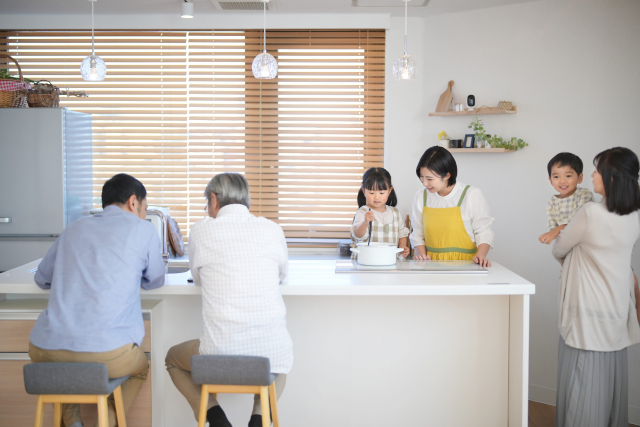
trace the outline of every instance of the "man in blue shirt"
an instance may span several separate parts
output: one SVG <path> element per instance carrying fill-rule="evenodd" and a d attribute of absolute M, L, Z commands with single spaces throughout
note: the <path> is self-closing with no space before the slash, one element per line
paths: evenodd
<path fill-rule="evenodd" d="M 117 174 L 105 183 L 102 190 L 103 213 L 80 219 L 68 225 L 55 242 L 41 262 L 35 277 L 36 284 L 43 289 L 50 289 L 48 307 L 39 316 L 30 336 L 29 356 L 33 362 L 71 362 L 102 363 L 107 366 L 110 379 L 130 375 L 129 379 L 123 383 L 122 389 L 125 411 L 129 408 L 147 377 L 149 366 L 146 356 L 139 346 L 144 338 L 144 328 L 141 310 L 140 287 L 149 290 L 164 285 L 165 266 L 161 254 L 161 244 L 155 227 L 145 219 L 147 205 L 146 190 L 140 181 L 126 174 Z M 79 405 L 63 405 L 63 423 L 69 427 L 82 427 Z M 112 396 L 109 402 L 109 427 L 115 426 L 116 420 Z"/>

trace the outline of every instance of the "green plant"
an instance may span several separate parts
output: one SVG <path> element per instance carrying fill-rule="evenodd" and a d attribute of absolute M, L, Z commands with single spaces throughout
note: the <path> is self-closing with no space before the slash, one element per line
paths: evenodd
<path fill-rule="evenodd" d="M 10 75 L 7 69 L 0 69 L 0 79 L 7 79 L 19 81 L 20 80 L 19 76 L 16 76 Z M 28 83 L 36 83 L 36 81 L 26 78 L 24 78 L 24 81 Z"/>
<path fill-rule="evenodd" d="M 474 130 L 476 139 L 486 140 L 493 148 L 503 148 L 516 151 L 523 148 L 529 145 L 521 139 L 514 137 L 508 140 L 504 140 L 503 138 L 496 135 L 492 136 L 486 133 L 481 119 L 476 116 L 468 127 Z"/>

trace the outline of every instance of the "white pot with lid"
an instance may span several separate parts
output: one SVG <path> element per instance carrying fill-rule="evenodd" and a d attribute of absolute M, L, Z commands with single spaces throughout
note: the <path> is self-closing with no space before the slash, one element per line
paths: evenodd
<path fill-rule="evenodd" d="M 404 250 L 395 245 L 387 243 L 378 243 L 380 242 L 367 245 L 367 243 L 358 243 L 356 248 L 351 248 L 351 251 L 358 254 L 357 263 L 364 265 L 379 266 L 388 265 L 392 265 L 396 263 L 396 254 L 401 252 Z"/>

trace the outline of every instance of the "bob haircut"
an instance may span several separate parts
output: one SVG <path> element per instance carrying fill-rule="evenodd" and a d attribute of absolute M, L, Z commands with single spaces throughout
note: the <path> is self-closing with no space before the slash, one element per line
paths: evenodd
<path fill-rule="evenodd" d="M 371 190 L 387 190 L 393 187 L 391 181 L 391 177 L 389 173 L 386 169 L 373 167 L 366 171 L 363 176 L 362 185 L 358 193 L 357 199 L 359 207 L 366 205 L 366 198 L 362 189 Z M 392 189 L 385 205 L 393 206 L 397 206 L 397 197 L 394 189 Z"/>
<path fill-rule="evenodd" d="M 616 147 L 604 151 L 595 156 L 594 163 L 598 172 L 602 177 L 605 194 L 605 199 L 607 210 L 620 215 L 626 215 L 640 209 L 640 186 L 638 181 L 640 167 L 638 158 L 634 152 L 627 148 L 621 147 Z"/>
<path fill-rule="evenodd" d="M 443 147 L 437 146 L 433 146 L 426 150 L 420 159 L 416 168 L 416 174 L 420 179 L 420 169 L 425 167 L 439 176 L 444 178 L 449 172 L 450 176 L 447 183 L 448 186 L 452 186 L 456 184 L 457 174 L 457 165 L 451 153 Z"/>
<path fill-rule="evenodd" d="M 580 176 L 583 172 L 583 163 L 580 158 L 576 155 L 571 153 L 566 152 L 562 152 L 553 157 L 549 162 L 547 166 L 548 174 L 550 178 L 551 176 L 552 169 L 554 166 L 563 167 L 568 166 L 572 169 Z"/>

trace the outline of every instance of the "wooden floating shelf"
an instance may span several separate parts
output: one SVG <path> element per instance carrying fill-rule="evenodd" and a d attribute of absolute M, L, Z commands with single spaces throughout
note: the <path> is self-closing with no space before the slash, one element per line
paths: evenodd
<path fill-rule="evenodd" d="M 429 113 L 429 116 L 457 116 L 472 115 L 495 114 L 517 114 L 517 107 L 513 105 L 512 110 L 508 110 L 502 109 L 495 107 L 485 107 L 477 108 L 471 111 L 457 111 L 451 110 L 444 112 L 437 112 Z"/>
<path fill-rule="evenodd" d="M 453 153 L 501 153 L 515 151 L 513 150 L 508 150 L 504 148 L 447 148 L 447 150 Z"/>

